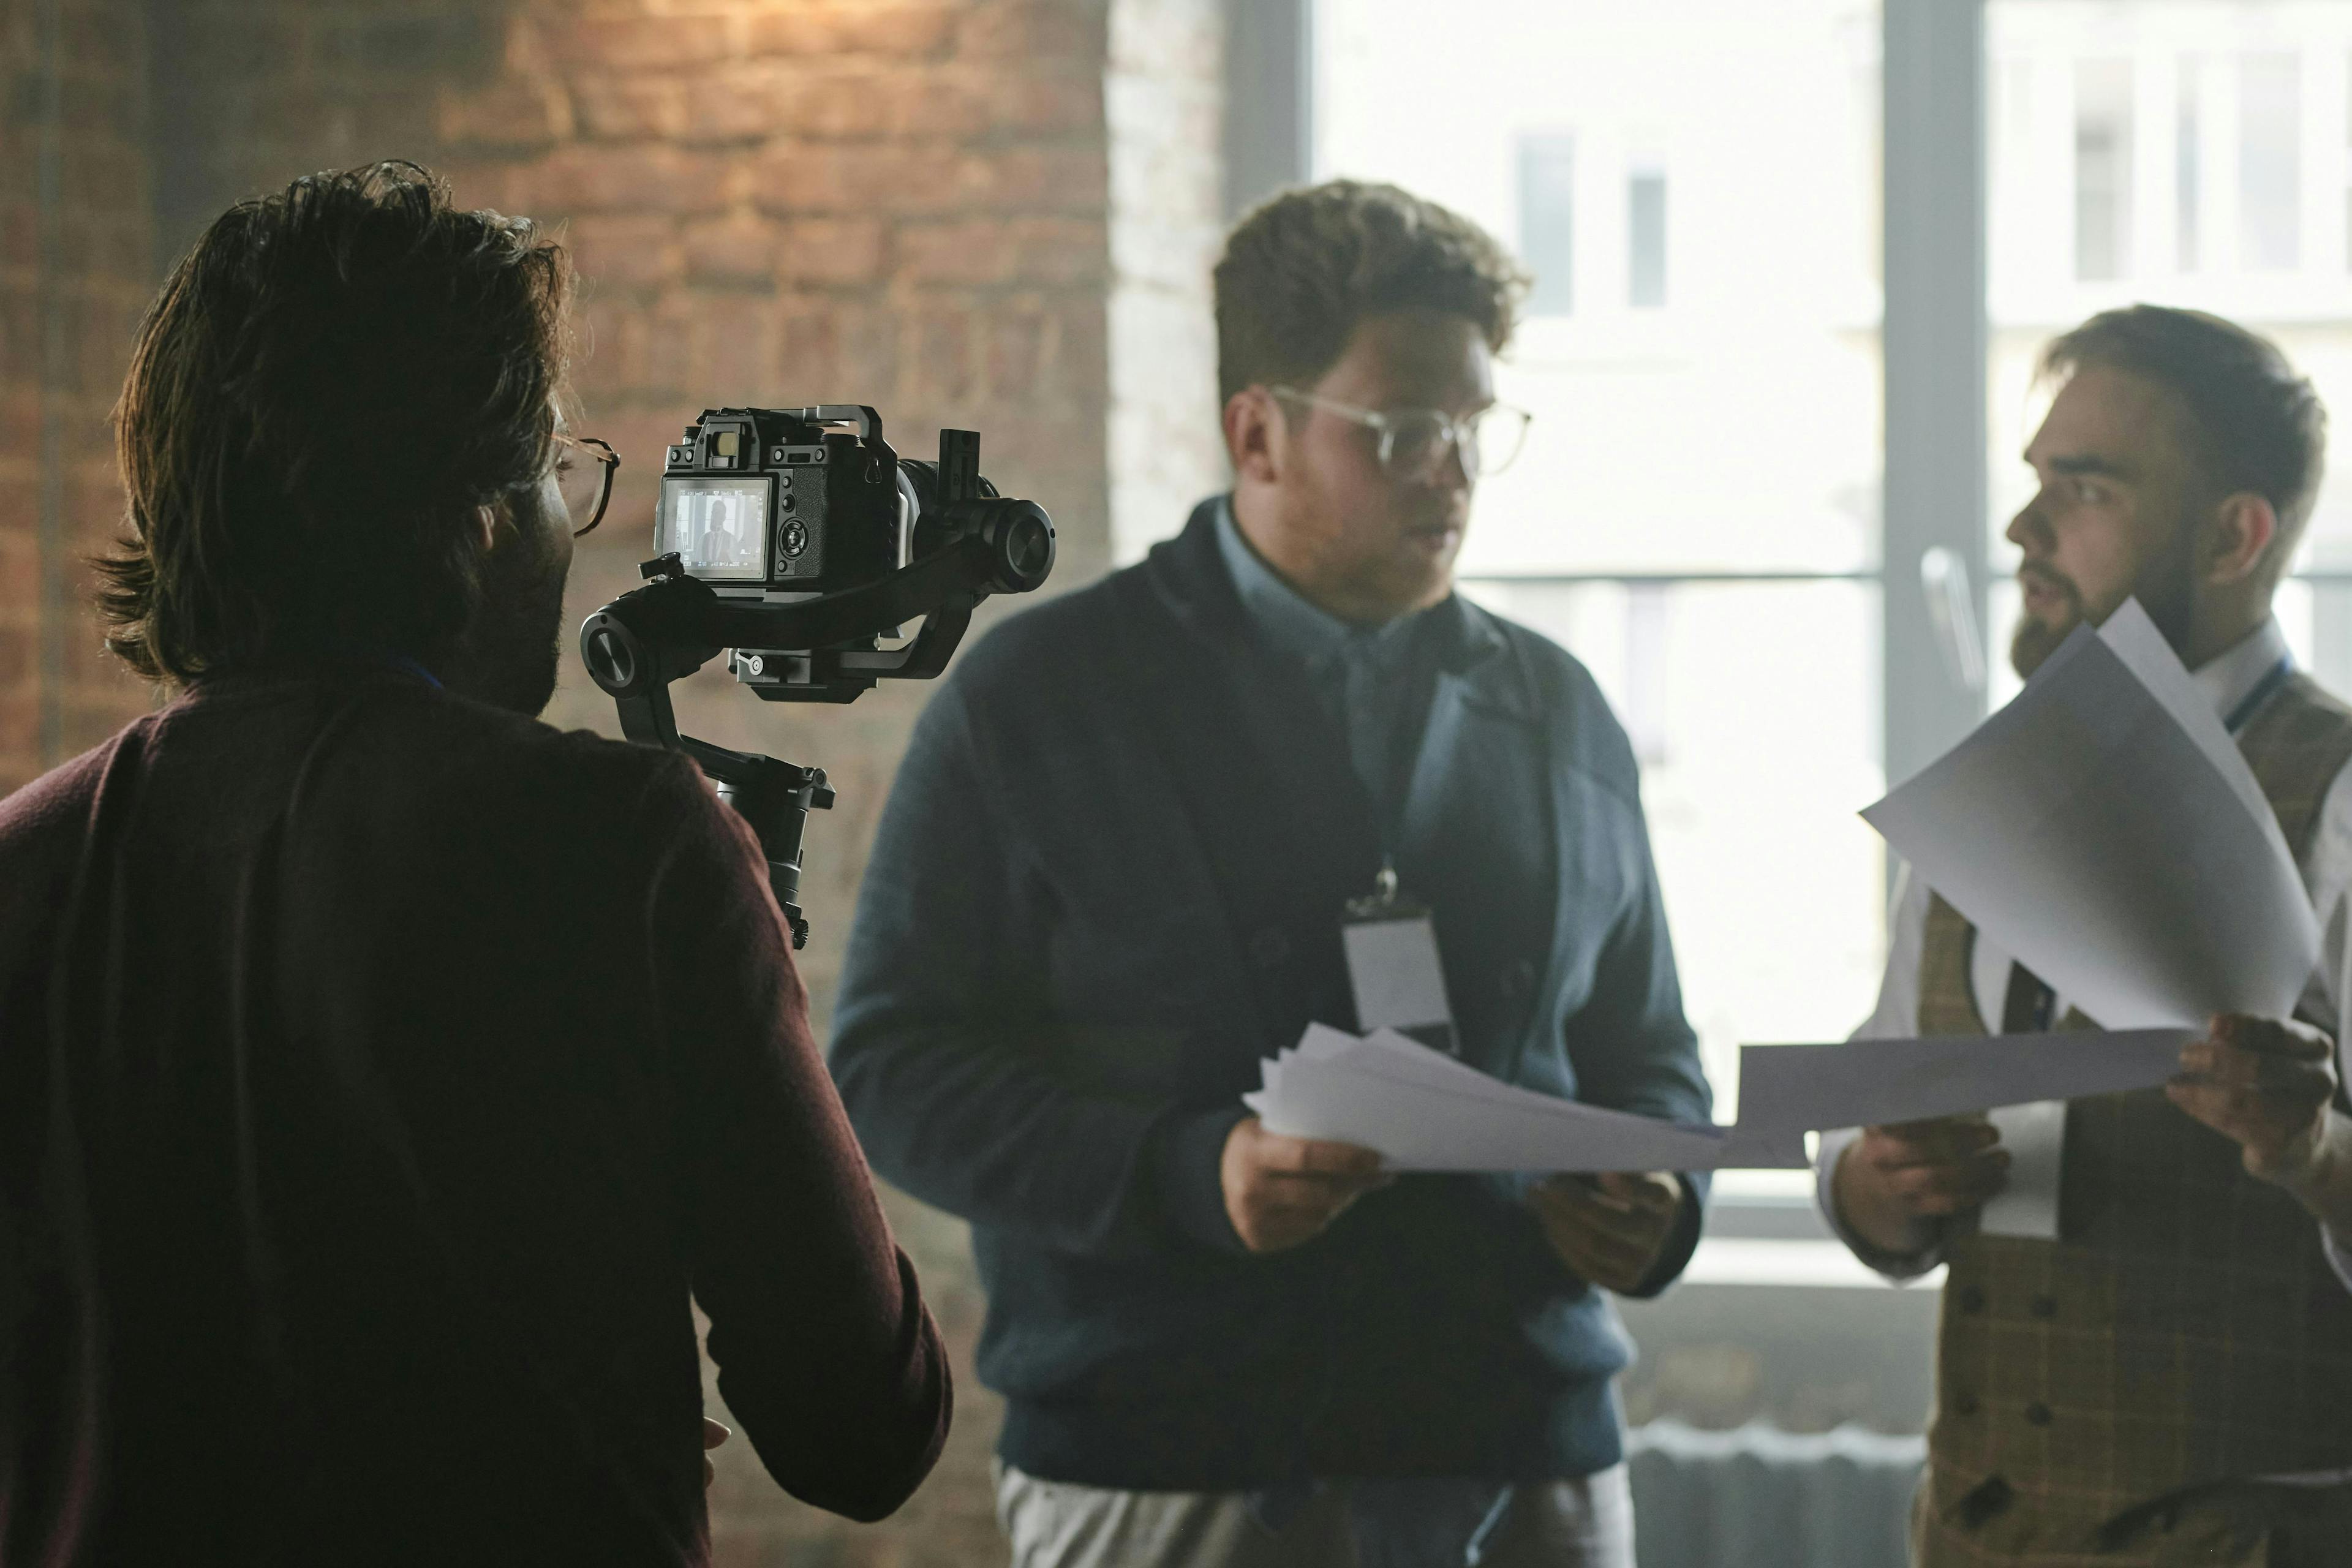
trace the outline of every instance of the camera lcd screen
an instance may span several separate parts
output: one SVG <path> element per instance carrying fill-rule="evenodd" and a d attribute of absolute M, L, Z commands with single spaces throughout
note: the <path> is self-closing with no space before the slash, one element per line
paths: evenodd
<path fill-rule="evenodd" d="M 677 552 L 688 574 L 714 581 L 764 581 L 768 574 L 769 478 L 744 479 L 664 479 L 657 519 L 656 554 Z"/>

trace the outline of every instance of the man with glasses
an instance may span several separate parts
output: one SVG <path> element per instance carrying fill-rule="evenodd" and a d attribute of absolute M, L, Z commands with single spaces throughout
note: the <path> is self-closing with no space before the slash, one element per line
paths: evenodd
<path fill-rule="evenodd" d="M 1555 646 L 1458 597 L 1452 583 L 1476 481 L 1516 456 L 1528 419 L 1496 401 L 1491 374 L 1525 286 L 1517 265 L 1475 225 L 1398 189 L 1341 182 L 1279 196 L 1237 226 L 1215 275 L 1224 432 L 1235 482 L 1140 565 L 1013 620 L 968 655 L 926 710 L 882 823 L 845 963 L 833 1068 L 879 1171 L 971 1223 L 990 1299 L 980 1373 L 1009 1400 L 999 1453 L 999 1512 L 1020 1565 L 1633 1564 L 1630 1509 L 1612 1384 L 1627 1349 L 1603 1290 L 1647 1295 L 1674 1279 L 1696 1242 L 1702 1183 L 1664 1173 L 1577 1180 L 1385 1173 L 1369 1151 L 1268 1131 L 1238 1099 L 1308 1024 L 1358 1022 L 1341 928 L 1352 901 L 1432 910 L 1453 1048 L 1477 1068 L 1524 1086 L 1663 1118 L 1706 1121 L 1710 1100 L 1683 1012 L 1628 743 L 1583 668 Z"/>
<path fill-rule="evenodd" d="M 682 757 L 544 727 L 572 540 L 601 519 L 616 460 L 603 444 L 562 430 L 568 265 L 525 221 L 451 209 L 444 187 L 410 164 L 311 177 L 224 215 L 173 271 L 144 327 L 117 416 L 130 517 L 102 597 L 112 648 L 173 700 L 0 804 L 0 1563 L 34 1564 L 700 1564 L 709 1561 L 702 1404 L 694 1305 L 707 1312 L 720 1390 L 772 1476 L 797 1497 L 866 1520 L 891 1511 L 929 1470 L 950 1415 L 947 1363 L 814 1044 L 783 921 L 756 843 Z"/>

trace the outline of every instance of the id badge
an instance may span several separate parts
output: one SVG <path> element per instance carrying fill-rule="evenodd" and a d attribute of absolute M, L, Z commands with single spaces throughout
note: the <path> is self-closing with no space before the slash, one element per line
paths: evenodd
<path fill-rule="evenodd" d="M 1394 870 L 1384 867 L 1377 890 L 1371 897 L 1349 901 L 1342 925 L 1342 942 L 1360 1029 L 1366 1034 L 1387 1027 L 1448 1055 L 1458 1055 L 1458 1042 L 1445 990 L 1431 911 L 1425 907 L 1399 896 Z"/>

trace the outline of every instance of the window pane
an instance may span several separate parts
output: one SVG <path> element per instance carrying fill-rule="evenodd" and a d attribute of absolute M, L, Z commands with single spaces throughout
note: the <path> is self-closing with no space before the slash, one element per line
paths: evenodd
<path fill-rule="evenodd" d="M 1879 979 L 1884 924 L 1882 843 L 1855 813 L 1882 794 L 1877 723 L 1878 592 L 1874 584 L 1823 581 L 1806 584 L 1541 586 L 1465 584 L 1479 601 L 1555 638 L 1587 663 L 1643 754 L 1643 791 L 1686 998 L 1724 1117 L 1734 1111 L 1739 1043 L 1843 1039 L 1872 1011 Z"/>
<path fill-rule="evenodd" d="M 1537 414 L 1526 452 L 1510 470 L 1483 485 L 1464 562 L 1465 571 L 1862 570 L 1876 563 L 1880 459 L 1878 12 L 1874 0 L 1457 0 L 1437 26 L 1419 0 L 1318 0 L 1318 174 L 1391 180 L 1458 209 L 1519 247 L 1538 277 L 1534 307 L 1497 377 L 1499 395 Z"/>
<path fill-rule="evenodd" d="M 2074 141 L 2076 277 L 2084 280 L 2116 279 L 2126 273 L 2132 237 L 2132 67 L 2129 61 L 2092 60 L 2077 63 Z"/>
<path fill-rule="evenodd" d="M 1990 228 L 1991 549 L 1996 580 L 2013 571 L 2017 552 L 2000 535 L 2032 489 L 2020 456 L 2047 405 L 2032 369 L 2050 339 L 2099 310 L 2141 300 L 2213 311 L 2272 338 L 2315 384 L 2332 412 L 2329 472 L 2305 539 L 2305 569 L 2352 570 L 2352 5 L 2273 5 L 2252 0 L 1991 0 L 1987 8 L 1991 150 Z M 2316 658 L 2352 639 L 2328 628 L 2352 607 L 2340 591 L 2305 601 Z M 2114 271 L 2104 274 L 2091 229 L 2107 222 L 2109 198 L 2083 185 L 2087 166 L 2111 156 L 2112 166 L 2087 170 L 2116 195 Z M 1996 666 L 2004 663 L 2009 616 L 1997 611 L 1990 642 Z M 2049 236 L 2077 233 L 2078 254 L 2069 258 Z M 2050 171 L 2075 171 L 2074 190 Z"/>
<path fill-rule="evenodd" d="M 2298 265 L 2300 249 L 2301 167 L 2300 58 L 2290 53 L 2246 56 L 2241 62 L 2240 104 L 2242 121 L 2240 157 L 2242 242 L 2246 268 L 2258 271 L 2291 270 Z"/>
<path fill-rule="evenodd" d="M 1530 315 L 1569 315 L 1573 299 L 1573 139 L 1566 136 L 1529 135 L 1518 139 L 1518 226 L 1520 257 L 1535 278 L 1527 307 Z"/>
<path fill-rule="evenodd" d="M 1667 245 L 1666 180 L 1662 173 L 1635 173 L 1629 181 L 1629 304 L 1640 308 L 1663 307 L 1666 302 L 1666 248 Z"/>

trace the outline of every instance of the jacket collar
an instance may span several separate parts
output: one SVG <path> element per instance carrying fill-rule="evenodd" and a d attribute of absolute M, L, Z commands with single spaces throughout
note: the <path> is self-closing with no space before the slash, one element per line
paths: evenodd
<path fill-rule="evenodd" d="M 1299 631 L 1268 634 L 1268 616 L 1256 613 L 1246 601 L 1221 531 L 1229 528 L 1230 496 L 1219 495 L 1198 503 L 1180 535 L 1153 548 L 1146 565 L 1173 611 L 1204 639 L 1219 647 L 1234 647 L 1237 639 L 1308 658 L 1318 638 L 1313 617 L 1328 624 L 1335 639 L 1345 636 L 1345 625 L 1304 600 L 1253 556 L 1247 558 L 1265 574 L 1265 583 L 1247 584 L 1262 601 L 1283 593 L 1304 616 L 1278 613 L 1280 622 Z M 1450 674 L 1500 673 L 1493 661 L 1508 645 L 1496 619 L 1456 593 L 1423 614 L 1433 618 L 1427 629 L 1440 639 L 1439 667 Z"/>

